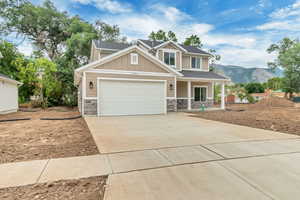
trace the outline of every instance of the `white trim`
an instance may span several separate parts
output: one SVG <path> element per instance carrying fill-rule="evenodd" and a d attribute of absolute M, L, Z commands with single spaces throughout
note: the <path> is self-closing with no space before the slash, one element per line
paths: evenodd
<path fill-rule="evenodd" d="M 186 99 L 186 100 L 190 98 L 187 97 L 179 97 L 175 99 Z"/>
<path fill-rule="evenodd" d="M 194 85 L 193 88 L 193 96 L 192 97 L 195 102 L 195 89 L 198 88 L 206 88 L 206 100 L 205 101 L 201 101 L 201 89 L 200 92 L 200 102 L 206 102 L 208 98 L 208 86 L 202 85 Z"/>
<path fill-rule="evenodd" d="M 99 91 L 100 87 L 99 84 L 101 80 L 121 81 L 128 81 L 145 82 L 163 82 L 164 84 L 164 94 L 165 98 L 164 103 L 164 114 L 167 114 L 167 92 L 168 88 L 167 84 L 167 80 L 148 79 L 139 79 L 121 78 L 105 78 L 97 77 L 97 116 L 100 116 L 100 99 Z"/>
<path fill-rule="evenodd" d="M 175 75 L 174 80 L 175 84 L 174 89 L 174 96 L 176 99 L 177 95 L 177 78 Z"/>
<path fill-rule="evenodd" d="M 96 46 L 96 49 L 99 49 L 101 51 L 121 51 L 119 49 L 115 49 L 101 48 L 97 48 Z"/>
<path fill-rule="evenodd" d="M 86 91 L 86 76 L 85 72 L 83 72 L 82 81 L 82 95 L 81 93 L 82 99 L 82 110 L 81 108 L 82 112 L 82 115 L 85 115 L 84 109 L 85 105 Z"/>
<path fill-rule="evenodd" d="M 142 49 L 136 45 L 134 45 L 132 46 L 127 48 L 112 54 L 100 59 L 96 61 L 83 66 L 76 69 L 75 72 L 79 72 L 86 69 L 95 67 L 95 66 L 104 64 L 108 62 L 114 60 L 112 59 L 120 57 L 128 52 L 133 51 L 134 49 L 139 51 L 147 57 L 148 57 L 158 64 L 159 65 L 164 69 L 175 74 L 179 76 L 184 76 L 176 70 L 166 64 L 154 56 L 147 52 Z"/>
<path fill-rule="evenodd" d="M 86 97 L 83 99 L 88 100 L 94 100 L 98 98 L 96 97 Z"/>
<path fill-rule="evenodd" d="M 209 72 L 209 67 L 208 70 L 198 69 L 192 68 L 188 68 L 183 70 L 192 71 L 200 71 Z"/>
<path fill-rule="evenodd" d="M 188 81 L 187 89 L 188 101 L 188 110 L 191 110 L 191 81 Z"/>
<path fill-rule="evenodd" d="M 142 41 L 141 40 L 137 40 L 137 42 L 139 42 L 146 47 L 146 48 L 151 49 L 151 47 Z"/>
<path fill-rule="evenodd" d="M 205 71 L 207 70 L 203 70 L 203 62 L 202 57 L 196 56 L 190 56 L 190 66 L 191 66 L 189 70 L 200 71 Z M 196 58 L 196 60 L 199 59 L 200 61 L 200 68 L 193 68 L 192 65 L 192 58 Z"/>
<path fill-rule="evenodd" d="M 183 58 L 182 53 L 181 51 L 179 52 L 180 56 L 180 70 L 181 72 L 183 68 L 182 63 L 182 56 Z"/>
<path fill-rule="evenodd" d="M 0 76 L 0 80 L 6 81 L 7 82 L 18 85 L 22 85 L 23 83 L 20 82 L 12 79 Z"/>
<path fill-rule="evenodd" d="M 130 53 L 130 59 L 131 65 L 138 65 L 139 63 L 139 55 L 136 53 Z M 134 58 L 135 56 L 135 60 Z"/>
<path fill-rule="evenodd" d="M 153 76 L 170 77 L 175 77 L 175 75 L 170 74 L 166 73 L 152 72 L 134 71 L 118 70 L 113 70 L 99 69 L 96 69 L 92 70 L 88 70 L 84 72 L 89 73 L 95 73 L 112 74 L 127 75 L 131 75 L 148 76 Z"/>
<path fill-rule="evenodd" d="M 184 52 L 187 52 L 187 50 L 182 47 L 178 44 L 177 43 L 170 40 L 171 41 L 168 41 L 164 42 L 159 45 L 155 46 L 154 49 L 157 49 L 169 43 L 171 43 L 180 49 Z"/>
<path fill-rule="evenodd" d="M 192 80 L 199 81 L 203 80 L 204 81 L 210 82 L 214 81 L 219 82 L 230 82 L 230 80 L 228 79 L 215 79 L 201 78 L 194 78 L 182 77 L 178 77 L 178 79 L 184 81 L 182 80 L 187 81 Z"/>
<path fill-rule="evenodd" d="M 171 100 L 178 99 L 176 97 L 166 97 L 166 100 Z"/>
<path fill-rule="evenodd" d="M 150 79 L 139 79 L 123 78 L 109 78 L 97 77 L 97 80 L 105 80 L 120 81 L 131 81 L 146 82 L 165 82 L 168 80 L 164 80 Z"/>
<path fill-rule="evenodd" d="M 200 56 L 213 57 L 213 55 L 208 54 L 210 55 L 206 54 L 197 53 L 189 52 L 184 53 L 187 54 L 190 56 L 192 55 L 193 56 Z"/>
<path fill-rule="evenodd" d="M 177 67 L 177 52 L 179 52 L 178 50 L 168 49 L 161 48 L 160 50 L 162 50 L 162 52 L 163 56 L 162 54 L 163 61 L 163 63 L 165 59 L 164 55 L 165 57 L 164 53 L 166 52 L 167 53 L 174 53 L 174 65 L 169 65 L 165 63 L 167 65 L 174 69 L 178 68 Z"/>

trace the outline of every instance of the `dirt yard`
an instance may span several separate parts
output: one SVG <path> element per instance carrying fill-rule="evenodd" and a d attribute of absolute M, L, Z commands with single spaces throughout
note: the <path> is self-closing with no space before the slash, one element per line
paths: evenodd
<path fill-rule="evenodd" d="M 99 153 L 97 148 L 86 124 L 83 118 L 80 118 L 72 120 L 40 120 L 41 117 L 47 117 L 51 118 L 58 117 L 67 117 L 78 116 L 79 112 L 75 109 L 61 108 L 59 107 L 45 110 L 41 110 L 37 112 L 21 112 L 10 114 L 0 115 L 0 120 L 15 118 L 32 118 L 32 120 L 26 121 L 0 122 L 0 164 L 2 163 L 32 160 L 65 157 L 88 155 L 91 155 Z"/>
<path fill-rule="evenodd" d="M 70 180 L 66 181 L 66 180 L 49 183 L 38 184 L 19 187 L 14 187 L 10 188 L 0 189 L 0 200 L 31 200 L 35 199 L 42 200 L 96 200 L 102 200 L 104 196 L 105 187 L 107 176 L 104 177 L 94 177 L 82 179 L 74 180 Z"/>
<path fill-rule="evenodd" d="M 214 111 L 194 113 L 192 116 L 212 120 L 235 124 L 264 129 L 282 132 L 292 134 L 300 135 L 300 108 L 293 107 L 295 106 L 289 102 L 279 100 L 275 99 L 274 101 L 268 101 L 260 102 L 256 104 L 244 105 L 241 104 L 237 105 L 227 105 L 227 111 Z"/>

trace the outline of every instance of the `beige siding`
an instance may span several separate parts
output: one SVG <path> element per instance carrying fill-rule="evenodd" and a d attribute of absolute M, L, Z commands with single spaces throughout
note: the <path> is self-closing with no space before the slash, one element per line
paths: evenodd
<path fill-rule="evenodd" d="M 186 98 L 187 96 L 187 82 L 182 81 L 178 81 L 177 84 L 177 98 Z"/>
<path fill-rule="evenodd" d="M 99 49 L 94 48 L 94 46 L 91 48 L 93 48 L 91 54 L 92 52 L 91 57 L 91 62 L 93 62 L 100 59 L 100 55 L 99 57 L 100 53 Z"/>
<path fill-rule="evenodd" d="M 194 86 L 208 86 L 208 98 L 213 98 L 213 84 L 209 82 L 191 82 L 191 96 L 194 97 Z M 177 84 L 177 98 L 186 98 L 188 97 L 187 90 L 188 85 L 186 81 L 178 81 Z"/>
<path fill-rule="evenodd" d="M 208 71 L 209 70 L 209 66 L 208 57 L 202 57 L 202 66 L 203 70 L 204 70 Z"/>
<path fill-rule="evenodd" d="M 176 68 L 177 70 L 181 70 L 181 65 L 180 67 L 181 63 L 181 59 L 180 56 L 181 58 L 181 53 L 180 52 L 176 52 Z"/>
<path fill-rule="evenodd" d="M 112 53 L 116 53 L 114 52 L 110 52 L 106 51 L 108 52 L 101 51 L 100 54 L 100 58 L 103 58 L 112 54 Z"/>
<path fill-rule="evenodd" d="M 183 55 L 182 58 L 182 68 L 185 69 L 190 69 L 191 68 L 190 63 L 190 56 Z"/>
<path fill-rule="evenodd" d="M 168 72 L 156 64 L 151 61 L 140 54 L 139 55 L 138 60 L 138 64 L 136 65 L 132 65 L 130 59 L 131 59 L 130 56 L 131 53 L 138 53 L 134 51 L 133 52 L 129 52 L 129 53 L 125 55 L 115 59 L 114 60 L 97 67 L 95 68 L 100 69 L 104 69 L 121 70 L 136 71 L 155 72 L 164 73 L 168 73 Z"/>
<path fill-rule="evenodd" d="M 212 98 L 212 88 L 213 90 L 212 85 L 212 83 L 208 82 L 193 82 L 191 83 L 192 89 L 191 94 L 193 98 L 194 96 L 194 86 L 208 86 L 208 98 Z"/>
<path fill-rule="evenodd" d="M 182 61 L 183 69 L 191 69 L 191 57 L 198 57 L 202 58 L 202 68 L 204 71 L 208 71 L 209 67 L 209 61 L 208 57 L 198 56 L 183 55 L 182 58 L 183 60 Z"/>
<path fill-rule="evenodd" d="M 163 51 L 162 50 L 158 50 L 158 56 L 159 60 L 163 61 Z"/>
<path fill-rule="evenodd" d="M 163 80 L 167 80 L 167 97 L 174 97 L 174 86 L 172 90 L 171 89 L 169 86 L 171 84 L 175 85 L 175 78 L 173 77 L 165 77 L 147 76 L 128 75 L 109 74 L 93 73 L 86 73 L 86 87 L 87 85 L 86 92 L 86 96 L 89 97 L 96 97 L 97 95 L 97 79 L 98 77 L 107 78 L 121 78 L 140 79 L 144 79 Z M 91 89 L 89 87 L 89 83 L 92 82 L 93 82 L 94 87 Z"/>
<path fill-rule="evenodd" d="M 162 48 L 167 49 L 180 50 L 182 50 L 176 46 L 172 44 L 167 44 L 162 46 L 161 45 L 160 50 Z"/>

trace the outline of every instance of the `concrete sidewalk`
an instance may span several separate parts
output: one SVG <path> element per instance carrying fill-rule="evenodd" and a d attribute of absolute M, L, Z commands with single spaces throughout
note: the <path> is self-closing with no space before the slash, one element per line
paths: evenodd
<path fill-rule="evenodd" d="M 224 143 L 218 144 L 177 147 L 116 153 L 86 156 L 29 161 L 25 162 L 9 163 L 0 165 L 0 188 L 18 186 L 68 179 L 74 179 L 114 174 L 124 174 L 136 171 L 147 171 L 153 169 L 160 169 L 183 165 L 188 166 L 195 166 L 191 164 L 210 163 L 217 163 L 220 161 L 234 169 L 236 165 L 238 169 L 244 167 L 244 157 L 262 157 L 262 159 L 268 160 L 268 156 L 276 154 L 287 154 L 286 157 L 295 154 L 299 155 L 300 161 L 300 139 L 282 140 Z M 212 170 L 218 169 L 227 170 L 214 164 L 208 166 L 213 166 Z M 274 167 L 275 163 L 269 163 Z M 124 177 L 122 176 L 117 176 L 113 175 L 113 177 Z M 262 167 L 267 166 L 265 163 Z M 226 172 L 219 172 L 222 174 Z M 296 165 L 300 163 L 296 162 Z"/>

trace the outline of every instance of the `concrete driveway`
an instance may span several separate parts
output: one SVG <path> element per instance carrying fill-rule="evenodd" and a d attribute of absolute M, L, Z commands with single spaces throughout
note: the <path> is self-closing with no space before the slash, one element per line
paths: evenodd
<path fill-rule="evenodd" d="M 145 116 L 111 117 L 100 118 L 94 117 L 85 117 L 100 152 L 107 156 L 113 173 L 109 176 L 104 200 L 133 200 L 137 199 L 158 200 L 162 199 L 166 200 L 183 199 L 196 200 L 200 199 L 217 200 L 222 199 L 226 200 L 255 199 L 295 199 L 296 196 L 300 196 L 300 140 L 298 136 L 251 128 L 195 118 L 183 113 L 176 113 L 167 115 Z"/>
<path fill-rule="evenodd" d="M 85 117 L 86 121 L 101 153 L 110 153 L 139 150 L 186 146 L 204 144 L 245 141 L 248 140 L 263 140 L 274 139 L 295 138 L 295 136 L 264 130 L 218 122 L 191 117 L 187 114 L 183 113 L 172 113 L 174 114 L 162 115 L 114 117 Z"/>

